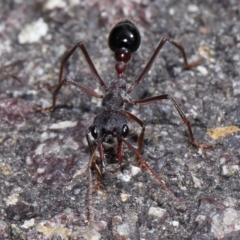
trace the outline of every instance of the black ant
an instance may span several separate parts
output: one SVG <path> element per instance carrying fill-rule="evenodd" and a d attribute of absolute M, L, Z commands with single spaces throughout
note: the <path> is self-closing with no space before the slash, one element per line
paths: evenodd
<path fill-rule="evenodd" d="M 87 130 L 86 136 L 91 155 L 88 164 L 89 191 L 88 195 L 89 203 L 89 225 L 91 226 L 93 218 L 92 187 L 92 168 L 95 169 L 98 175 L 98 184 L 95 190 L 100 187 L 102 176 L 102 167 L 107 171 L 114 173 L 120 169 L 123 156 L 123 145 L 125 145 L 135 153 L 137 162 L 142 170 L 146 169 L 149 170 L 156 180 L 173 199 L 180 202 L 168 188 L 165 184 L 149 165 L 141 155 L 141 151 L 143 147 L 143 141 L 145 129 L 145 124 L 138 117 L 124 109 L 125 102 L 135 105 L 141 105 L 164 99 L 170 99 L 187 127 L 191 143 L 202 150 L 213 149 L 213 146 L 204 146 L 195 141 L 189 121 L 175 100 L 168 94 L 160 95 L 140 100 L 132 100 L 129 95 L 144 78 L 149 71 L 153 63 L 159 52 L 166 42 L 168 42 L 177 48 L 180 52 L 184 61 L 184 68 L 189 69 L 200 64 L 202 60 L 189 64 L 187 60 L 184 48 L 174 41 L 166 38 L 162 39 L 144 69 L 135 81 L 129 86 L 122 76 L 125 71 L 132 54 L 137 51 L 140 45 L 141 41 L 140 33 L 134 24 L 128 20 L 124 20 L 117 23 L 111 31 L 108 40 L 108 44 L 114 55 L 116 62 L 115 68 L 117 73 L 117 78 L 109 82 L 108 87 L 104 82 L 99 75 L 83 43 L 79 42 L 66 54 L 61 63 L 60 71 L 58 81 L 52 97 L 52 105 L 48 108 L 41 108 L 40 111 L 53 110 L 56 105 L 56 98 L 62 86 L 66 82 L 72 84 L 84 92 L 94 97 L 102 99 L 102 110 L 95 118 L 92 125 Z M 81 50 L 90 68 L 92 76 L 102 87 L 106 91 L 105 95 L 100 95 L 93 90 L 78 83 L 68 78 L 62 78 L 65 64 L 70 57 L 77 48 Z M 125 140 L 129 133 L 128 120 L 132 120 L 139 124 L 142 130 L 138 139 L 138 148 L 133 147 L 129 142 Z M 98 150 L 99 158 L 95 155 Z M 90 134 L 95 139 L 91 140 Z M 110 168 L 108 166 L 117 166 Z"/>

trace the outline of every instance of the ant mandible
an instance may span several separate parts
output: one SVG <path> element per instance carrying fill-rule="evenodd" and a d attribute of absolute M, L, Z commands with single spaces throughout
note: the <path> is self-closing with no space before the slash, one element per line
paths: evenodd
<path fill-rule="evenodd" d="M 200 64 L 201 60 L 189 64 L 183 47 L 174 41 L 166 38 L 162 39 L 145 67 L 139 76 L 131 85 L 127 84 L 123 77 L 125 71 L 128 63 L 133 53 L 137 51 L 140 46 L 141 40 L 140 34 L 136 26 L 130 20 L 124 20 L 117 23 L 111 31 L 108 40 L 109 48 L 113 51 L 116 62 L 115 68 L 117 73 L 117 78 L 109 82 L 108 87 L 104 82 L 99 75 L 83 43 L 79 42 L 70 50 L 62 60 L 59 75 L 58 82 L 52 96 L 52 105 L 48 108 L 41 108 L 42 111 L 55 109 L 56 103 L 56 98 L 62 86 L 66 82 L 72 84 L 84 92 L 94 97 L 102 99 L 102 110 L 94 119 L 93 123 L 87 130 L 86 136 L 91 155 L 88 164 L 88 176 L 89 184 L 88 188 L 89 214 L 89 225 L 91 226 L 93 219 L 93 211 L 92 194 L 93 190 L 92 183 L 92 168 L 95 169 L 98 175 L 98 184 L 95 190 L 100 187 L 102 176 L 102 168 L 113 173 L 120 170 L 123 156 L 123 146 L 124 144 L 135 153 L 137 162 L 141 169 L 149 170 L 156 180 L 173 199 L 180 202 L 168 188 L 161 179 L 149 165 L 141 155 L 141 151 L 143 147 L 143 143 L 145 128 L 145 123 L 135 115 L 124 109 L 125 102 L 135 105 L 141 105 L 151 103 L 158 100 L 167 99 L 171 100 L 173 104 L 183 121 L 186 125 L 188 130 L 191 143 L 197 147 L 203 150 L 213 149 L 213 146 L 205 146 L 195 141 L 189 120 L 185 115 L 173 97 L 168 94 L 160 95 L 140 100 L 132 100 L 129 95 L 144 78 L 149 71 L 153 63 L 159 52 L 166 42 L 170 43 L 180 51 L 183 59 L 185 68 L 190 69 Z M 92 76 L 101 87 L 105 90 L 105 95 L 100 95 L 93 90 L 78 83 L 68 78 L 63 78 L 63 70 L 66 62 L 77 48 L 81 50 L 90 68 Z M 137 142 L 138 148 L 133 147 L 129 142 L 125 140 L 129 133 L 128 120 L 135 121 L 141 128 L 141 132 Z M 109 168 L 110 164 L 111 166 L 118 165 L 114 168 Z M 99 157 L 95 156 L 97 151 L 99 152 Z"/>

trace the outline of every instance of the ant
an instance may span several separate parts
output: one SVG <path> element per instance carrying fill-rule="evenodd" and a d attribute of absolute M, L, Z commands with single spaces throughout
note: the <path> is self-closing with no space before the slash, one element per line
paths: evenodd
<path fill-rule="evenodd" d="M 148 170 L 154 176 L 156 180 L 174 201 L 180 202 L 161 179 L 149 165 L 141 155 L 145 129 L 145 123 L 136 116 L 123 108 L 125 102 L 135 105 L 139 105 L 148 104 L 159 100 L 166 99 L 170 99 L 183 121 L 186 125 L 188 130 L 191 143 L 202 150 L 212 150 L 214 146 L 205 146 L 195 141 L 191 127 L 190 122 L 181 109 L 175 99 L 168 94 L 160 95 L 140 100 L 132 100 L 129 95 L 144 78 L 149 71 L 153 63 L 159 52 L 166 42 L 170 43 L 179 50 L 184 61 L 184 68 L 190 69 L 200 64 L 203 60 L 199 60 L 190 64 L 188 63 L 184 48 L 174 41 L 164 37 L 160 42 L 147 64 L 138 77 L 131 85 L 127 84 L 123 77 L 125 71 L 128 63 L 133 53 L 139 49 L 141 41 L 141 36 L 136 26 L 130 20 L 122 20 L 115 25 L 111 31 L 108 40 L 109 48 L 113 51 L 116 62 L 115 68 L 117 73 L 117 78 L 109 82 L 108 87 L 104 82 L 99 75 L 83 43 L 79 42 L 66 54 L 61 63 L 58 82 L 52 96 L 52 105 L 47 108 L 40 108 L 41 111 L 52 110 L 56 107 L 56 97 L 64 83 L 70 83 L 91 96 L 102 99 L 102 111 L 94 118 L 93 123 L 86 131 L 86 137 L 90 152 L 90 157 L 87 170 L 89 183 L 88 190 L 89 226 L 92 226 L 93 216 L 93 206 L 92 195 L 93 191 L 92 182 L 92 167 L 96 170 L 98 177 L 98 183 L 95 189 L 96 192 L 101 185 L 102 173 L 102 169 L 114 173 L 118 171 L 121 167 L 123 155 L 123 145 L 126 145 L 129 149 L 133 151 L 136 156 L 136 160 L 139 166 L 143 170 Z M 77 48 L 81 50 L 90 68 L 92 76 L 95 80 L 105 91 L 105 95 L 100 95 L 93 90 L 78 83 L 68 78 L 63 78 L 63 70 L 67 61 Z M 136 148 L 129 143 L 126 139 L 129 133 L 128 120 L 135 121 L 141 128 L 141 132 L 137 142 L 138 147 Z M 98 150 L 99 156 L 95 156 Z"/>

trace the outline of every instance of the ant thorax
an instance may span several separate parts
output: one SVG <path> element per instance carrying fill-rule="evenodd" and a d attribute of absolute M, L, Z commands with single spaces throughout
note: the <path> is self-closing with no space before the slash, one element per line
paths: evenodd
<path fill-rule="evenodd" d="M 130 102 L 130 98 L 128 94 L 127 93 L 127 84 L 124 79 L 120 78 L 122 79 L 116 79 L 112 80 L 109 84 L 109 86 L 107 89 L 107 93 L 104 97 L 102 103 L 103 108 L 107 110 L 120 110 L 123 108 L 124 102 Z"/>

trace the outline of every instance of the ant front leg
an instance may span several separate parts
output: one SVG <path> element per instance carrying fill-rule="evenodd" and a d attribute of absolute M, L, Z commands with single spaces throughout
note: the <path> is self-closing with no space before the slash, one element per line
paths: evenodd
<path fill-rule="evenodd" d="M 91 140 L 89 134 L 90 136 L 90 132 L 91 126 L 88 130 L 87 135 L 86 133 L 86 138 L 88 143 L 89 151 L 90 149 L 90 154 L 92 158 L 91 164 L 90 168 L 92 169 L 94 168 L 96 170 L 97 174 L 97 183 L 96 187 L 95 187 L 93 192 L 96 193 L 97 193 L 100 188 L 102 184 L 102 170 L 97 163 L 97 160 L 100 158 L 95 154 L 96 150 L 94 150 L 93 141 Z"/>
<path fill-rule="evenodd" d="M 58 84 L 54 86 L 52 86 L 49 88 L 55 87 L 55 89 L 52 96 L 52 105 L 47 108 L 43 108 L 37 109 L 41 111 L 52 110 L 56 107 L 56 99 L 59 92 L 62 86 L 65 82 L 69 82 L 74 85 L 76 86 L 85 92 L 93 96 L 100 97 L 100 96 L 93 91 L 69 79 L 63 78 L 63 72 L 65 65 L 67 61 L 75 51 L 78 47 L 81 50 L 91 71 L 91 74 L 96 81 L 105 89 L 106 89 L 106 85 L 105 84 L 99 75 L 83 43 L 79 42 L 65 55 L 61 63 L 58 80 Z"/>
<path fill-rule="evenodd" d="M 132 100 L 131 102 L 135 105 L 141 105 L 150 103 L 158 100 L 169 99 L 171 100 L 174 106 L 178 112 L 181 117 L 183 121 L 186 125 L 188 130 L 191 143 L 197 147 L 203 150 L 212 150 L 215 148 L 212 146 L 205 146 L 197 142 L 194 138 L 190 122 L 183 112 L 182 110 L 174 98 L 173 98 L 168 94 L 163 94 L 165 95 L 154 96 L 156 97 L 151 97 L 146 99 L 134 101 Z"/>
<path fill-rule="evenodd" d="M 136 116 L 129 112 L 125 110 L 126 111 L 124 111 L 127 116 L 132 120 L 136 122 L 140 125 L 142 129 L 139 137 L 138 138 L 138 151 L 141 153 L 143 146 L 143 142 L 145 130 L 145 123 L 138 118 Z"/>
<path fill-rule="evenodd" d="M 92 196 L 93 192 L 92 180 L 93 182 L 92 175 L 92 167 L 96 167 L 96 169 L 101 179 L 102 174 L 96 163 L 96 156 L 95 154 L 99 147 L 102 143 L 103 140 L 102 139 L 100 140 L 95 148 L 93 148 L 93 145 L 91 140 L 89 136 L 89 134 L 91 127 L 90 127 L 87 132 L 86 137 L 88 142 L 91 155 L 87 165 L 88 181 L 88 203 L 89 219 L 89 224 L 88 224 L 90 228 L 92 227 L 93 217 L 93 200 Z"/>
<path fill-rule="evenodd" d="M 167 193 L 170 197 L 176 201 L 176 202 L 181 203 L 179 199 L 175 197 L 173 193 L 171 191 L 163 181 L 157 174 L 150 166 L 146 161 L 141 155 L 138 150 L 134 147 L 127 141 L 125 139 L 121 138 L 121 139 L 125 145 L 127 145 L 129 149 L 130 149 L 135 153 L 137 161 L 138 164 L 142 171 L 143 170 L 147 170 L 154 176 L 156 180 Z"/>
<path fill-rule="evenodd" d="M 167 38 L 163 38 L 156 49 L 145 67 L 142 72 L 139 76 L 129 88 L 128 87 L 127 93 L 130 93 L 144 78 L 148 73 L 156 58 L 158 54 L 166 42 L 168 42 L 178 49 L 180 52 L 182 56 L 184 63 L 185 70 L 186 69 L 190 69 L 199 65 L 203 62 L 203 60 L 202 58 L 195 62 L 189 63 L 188 63 L 185 51 L 183 47 L 179 44 L 172 40 Z"/>

